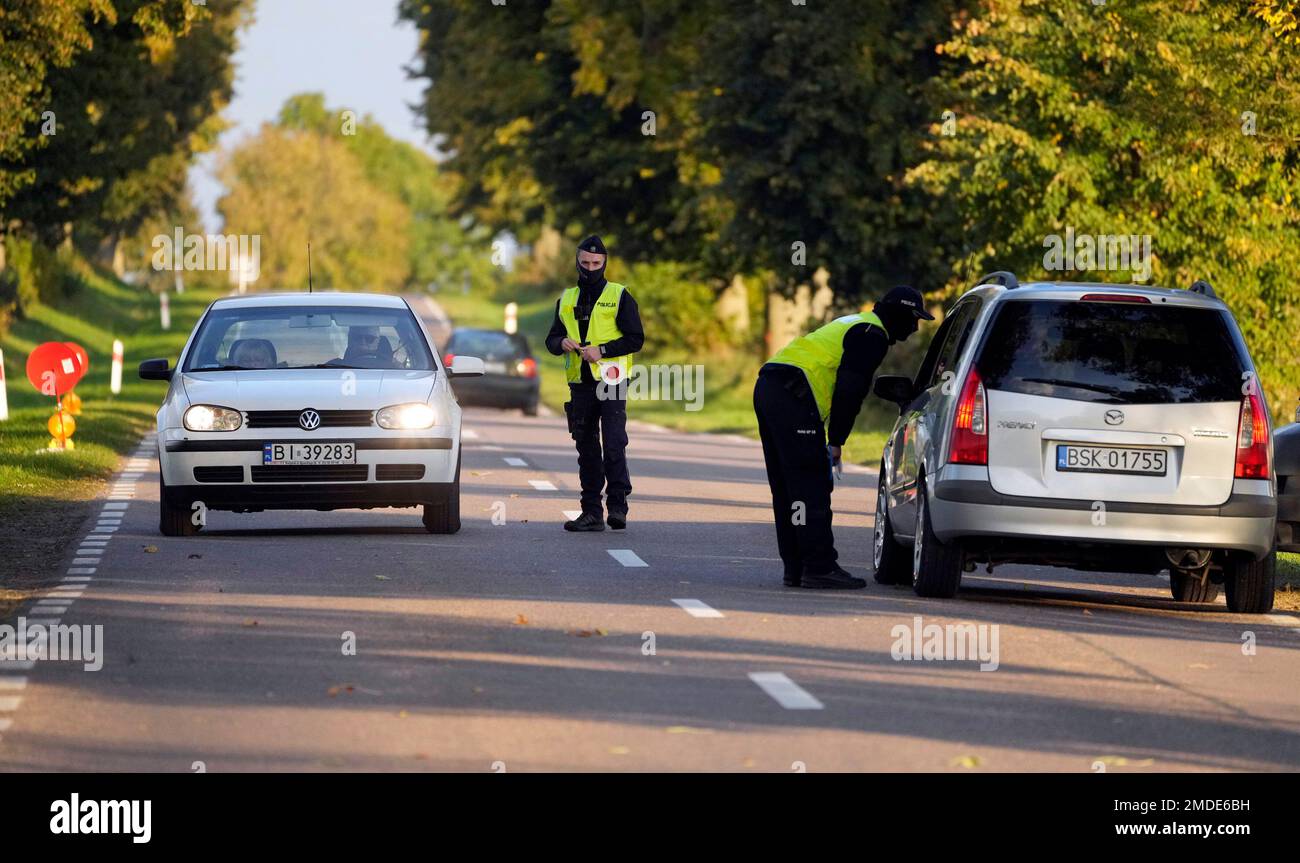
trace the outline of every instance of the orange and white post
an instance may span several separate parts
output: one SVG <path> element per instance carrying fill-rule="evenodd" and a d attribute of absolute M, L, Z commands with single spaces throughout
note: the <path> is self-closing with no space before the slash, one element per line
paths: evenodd
<path fill-rule="evenodd" d="M 0 349 L 0 421 L 4 421 L 8 419 L 9 411 L 8 412 L 6 381 L 4 367 L 3 351 Z"/>

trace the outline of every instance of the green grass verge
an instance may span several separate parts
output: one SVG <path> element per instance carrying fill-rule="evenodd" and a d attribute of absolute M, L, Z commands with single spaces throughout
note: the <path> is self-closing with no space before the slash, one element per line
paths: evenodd
<path fill-rule="evenodd" d="M 684 400 L 635 400 L 628 405 L 630 418 L 683 431 L 739 434 L 758 439 L 757 428 L 752 405 L 753 384 L 762 361 L 759 357 L 734 352 L 720 352 L 704 357 L 681 352 L 644 353 L 637 355 L 637 363 L 675 365 L 704 365 L 703 397 L 698 410 Z M 569 394 L 561 360 L 546 352 L 544 340 L 553 318 L 556 296 L 521 295 L 514 300 L 519 304 L 519 331 L 526 336 L 539 360 L 542 402 L 559 413 Z M 870 397 L 843 452 L 846 461 L 873 466 L 878 465 L 884 442 L 896 416 L 892 408 Z M 500 329 L 503 325 L 503 301 L 480 294 L 452 292 L 433 295 L 456 326 Z"/>
<path fill-rule="evenodd" d="M 1280 553 L 1278 557 L 1276 571 L 1277 590 L 1275 608 L 1290 611 L 1300 611 L 1300 554 Z"/>
<path fill-rule="evenodd" d="M 157 296 L 97 271 L 87 276 L 85 288 L 57 306 L 36 306 L 1 338 L 10 415 L 0 426 L 0 546 L 13 551 L 0 557 L 0 618 L 21 595 L 25 587 L 48 578 L 51 560 L 60 558 L 85 515 L 86 502 L 98 496 L 122 457 L 154 423 L 154 415 L 165 391 L 165 383 L 140 381 L 135 371 L 140 360 L 161 355 L 174 361 L 201 311 L 222 291 L 194 288 L 171 299 L 172 328 L 161 330 Z M 75 390 L 83 401 L 81 416 L 76 417 L 75 450 L 59 453 L 48 452 L 46 422 L 54 411 L 54 400 L 37 392 L 26 379 L 25 362 L 32 349 L 46 341 L 72 341 L 84 346 L 90 357 L 89 371 Z M 121 393 L 112 395 L 109 385 L 112 342 L 116 337 L 125 343 L 125 359 Z"/>

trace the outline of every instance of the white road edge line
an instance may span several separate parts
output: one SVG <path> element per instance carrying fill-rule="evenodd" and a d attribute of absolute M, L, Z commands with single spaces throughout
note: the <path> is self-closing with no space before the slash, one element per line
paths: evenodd
<path fill-rule="evenodd" d="M 674 598 L 671 601 L 680 607 L 690 615 L 697 618 L 724 618 L 723 614 L 700 600 L 691 598 L 681 599 Z"/>
<path fill-rule="evenodd" d="M 782 672 L 750 672 L 748 677 L 784 708 L 794 710 L 823 710 L 823 704 L 816 698 L 793 682 Z"/>
<path fill-rule="evenodd" d="M 566 517 L 566 520 L 575 520 L 581 516 L 582 512 L 581 510 L 562 510 L 562 514 Z"/>

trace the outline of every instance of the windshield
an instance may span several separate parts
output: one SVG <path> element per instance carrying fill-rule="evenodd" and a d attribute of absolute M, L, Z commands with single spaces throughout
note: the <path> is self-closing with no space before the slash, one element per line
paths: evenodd
<path fill-rule="evenodd" d="M 1181 306 L 1128 303 L 1036 300 L 1005 302 L 998 311 L 976 365 L 988 389 L 1103 403 L 1202 403 L 1240 400 L 1248 357 L 1223 310 Z"/>
<path fill-rule="evenodd" d="M 436 367 L 414 316 L 406 309 L 324 306 L 244 307 L 213 310 L 205 317 L 185 364 L 184 371 L 261 369 L 332 368 L 432 370 Z"/>
<path fill-rule="evenodd" d="M 526 356 L 528 352 L 522 337 L 499 332 L 485 331 L 469 331 L 461 330 L 454 333 L 447 347 L 447 352 L 489 359 L 511 358 Z"/>

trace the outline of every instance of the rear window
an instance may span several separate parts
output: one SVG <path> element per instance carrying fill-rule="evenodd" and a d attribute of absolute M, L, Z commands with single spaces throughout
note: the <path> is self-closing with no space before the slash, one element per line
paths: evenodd
<path fill-rule="evenodd" d="M 520 336 L 513 336 L 504 332 L 482 331 L 456 331 L 452 336 L 446 348 L 447 352 L 486 359 L 494 359 L 522 357 L 527 355 L 526 345 Z"/>
<path fill-rule="evenodd" d="M 1236 401 L 1242 398 L 1243 372 L 1249 368 L 1247 354 L 1224 311 L 1194 307 L 1063 300 L 1005 301 L 997 311 L 976 364 L 987 389 L 1103 403 L 1190 403 Z"/>

